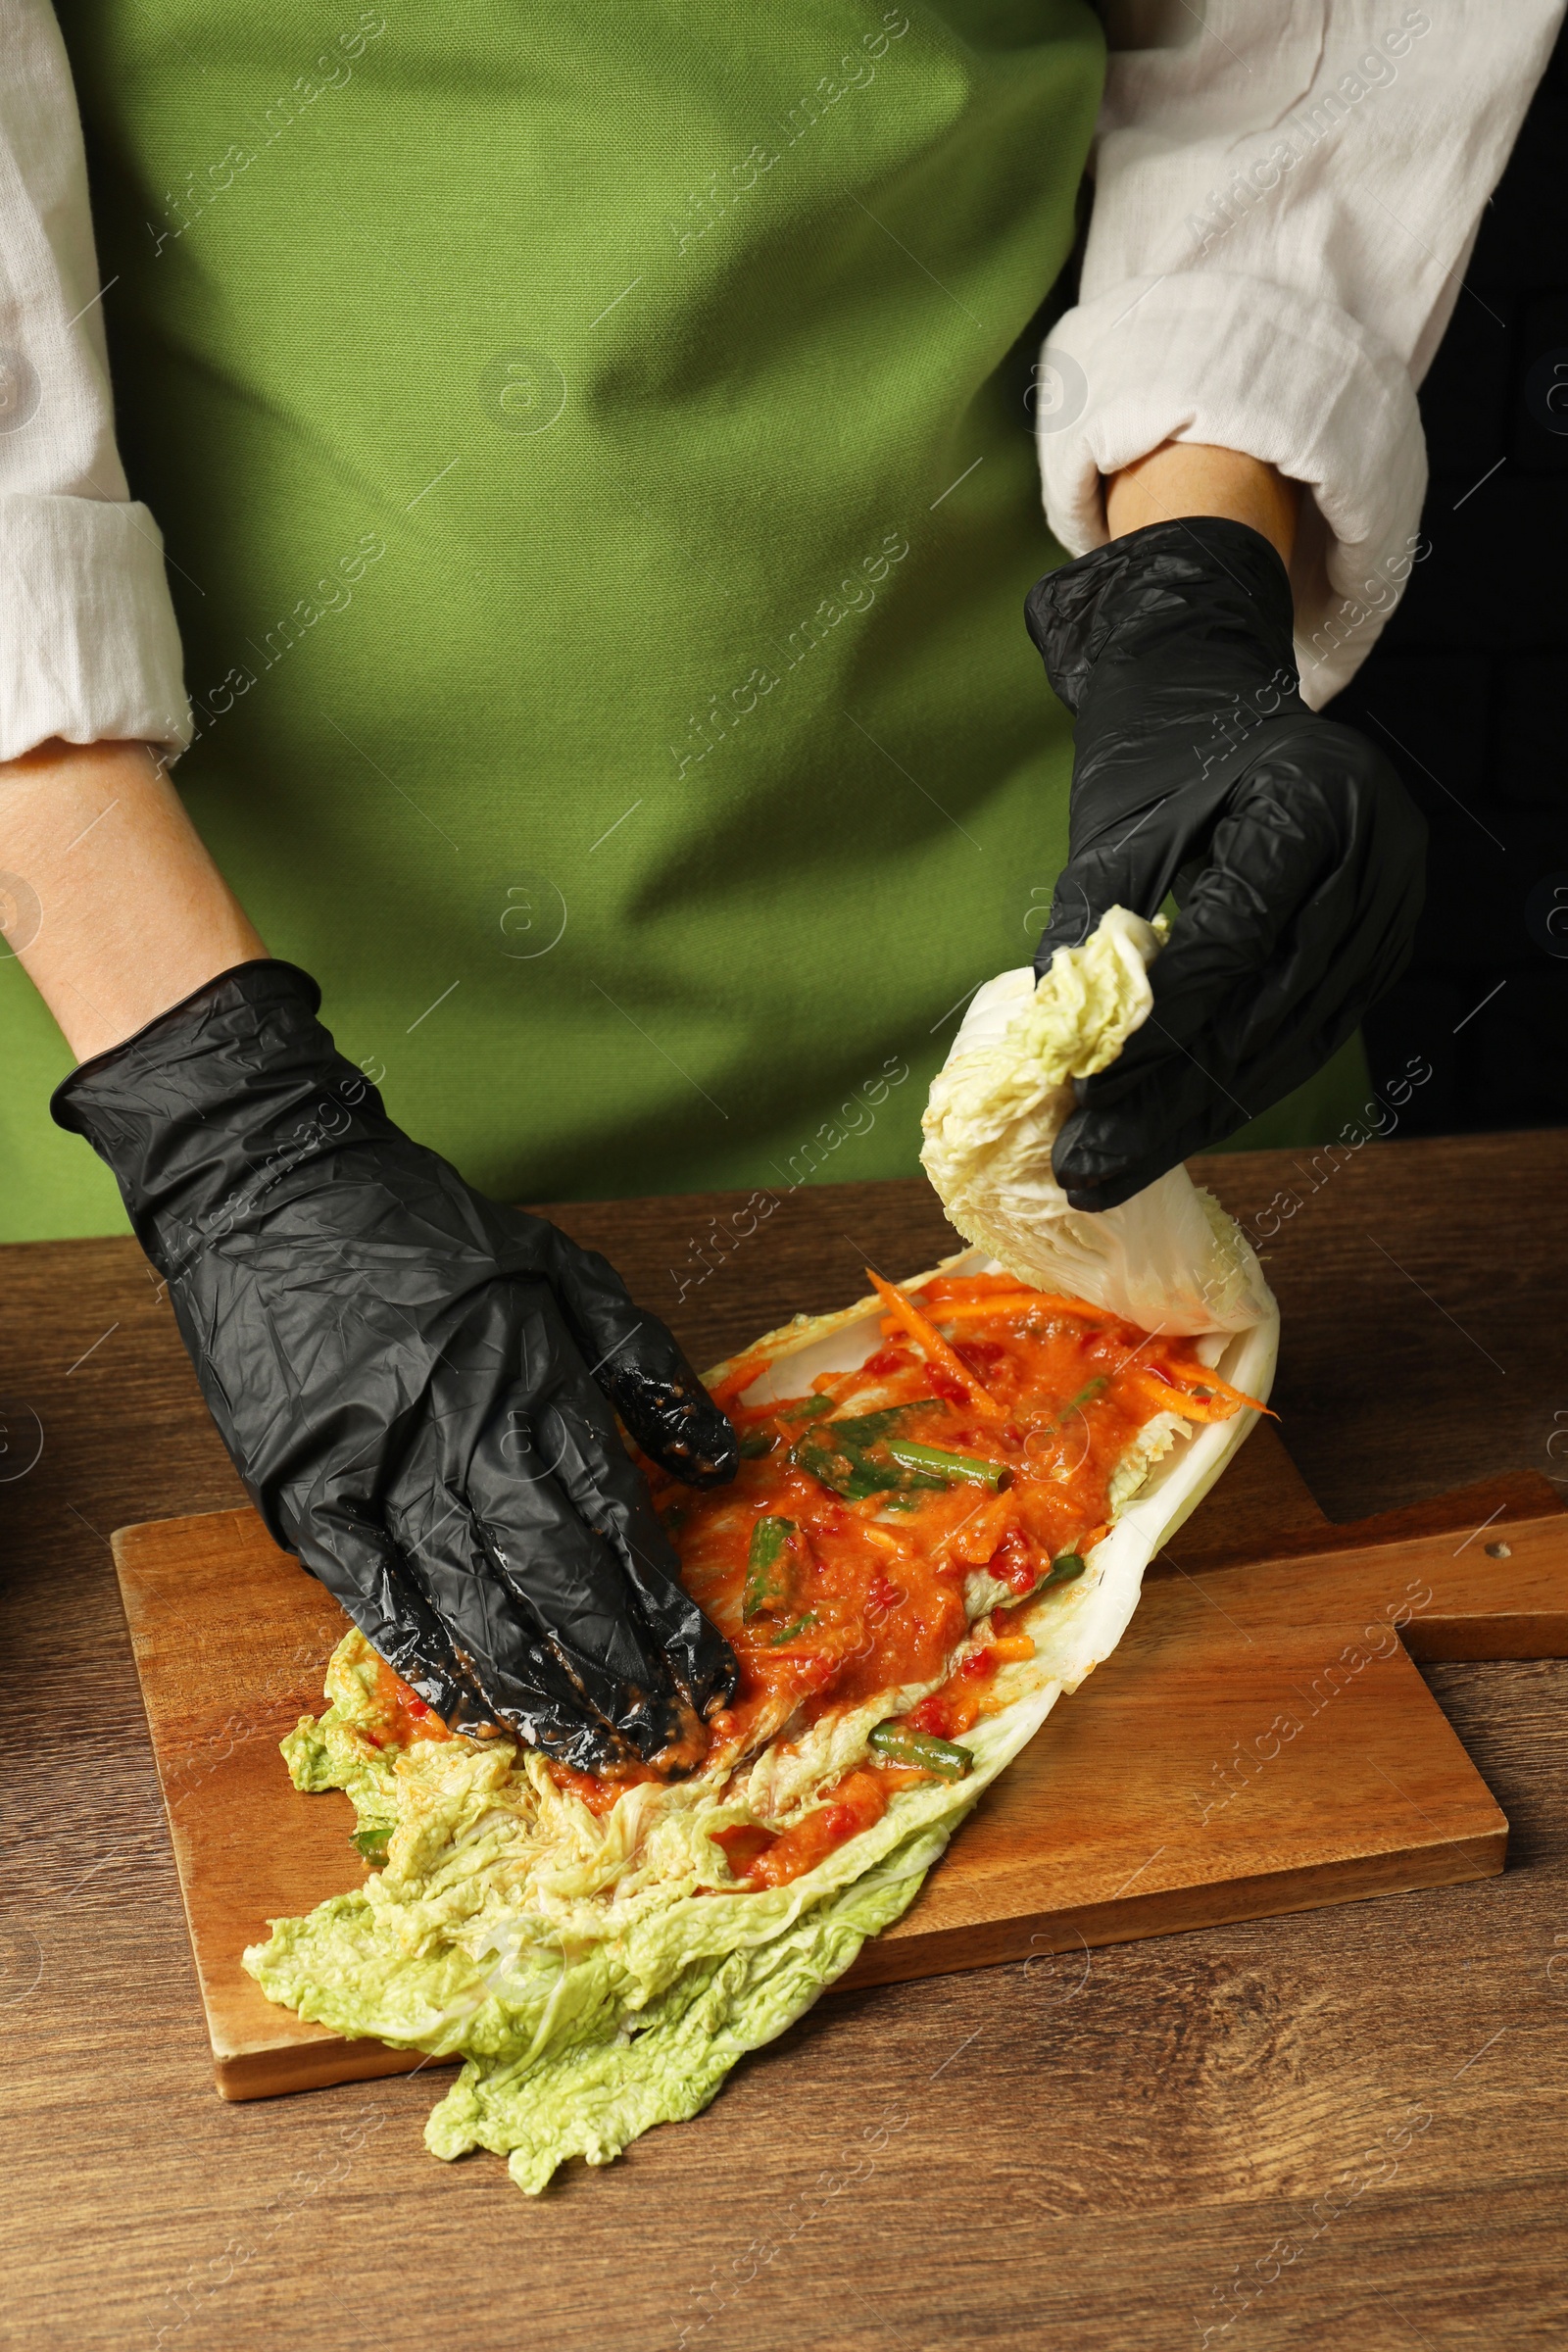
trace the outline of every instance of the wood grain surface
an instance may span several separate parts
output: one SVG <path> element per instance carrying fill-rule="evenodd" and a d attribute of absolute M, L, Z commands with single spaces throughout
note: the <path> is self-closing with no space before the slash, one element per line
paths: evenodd
<path fill-rule="evenodd" d="M 1447 1532 L 1413 1534 L 1407 1512 L 1347 1530 L 1316 1520 L 1317 1547 L 1277 1557 L 1255 1542 L 1248 1565 L 1153 1580 L 1118 1651 L 1048 1724 L 980 1803 L 908 1913 L 866 1946 L 836 1991 L 1490 1876 L 1503 1867 L 1507 1826 L 1407 1655 L 1568 1655 L 1568 1513 L 1542 1480 L 1548 1517 L 1477 1510 L 1474 1488 L 1444 1498 Z M 349 1845 L 353 1812 L 342 1792 L 306 1796 L 292 1789 L 275 1746 L 304 1711 L 318 1712 L 324 1664 L 348 1620 L 272 1542 L 252 1510 L 143 1523 L 115 1533 L 113 1548 L 178 1872 L 220 2092 L 227 2098 L 266 2097 L 412 2070 L 422 2062 L 370 2038 L 346 2040 L 269 2002 L 240 1961 L 270 1924 L 364 1883 L 368 1868 Z M 1256 1480 L 1228 1512 L 1224 1481 L 1195 1515 L 1192 1552 L 1224 1553 L 1260 1514 Z M 1297 1487 L 1278 1443 L 1258 1452 L 1280 1475 L 1278 1524 L 1290 1531 Z"/>
<path fill-rule="evenodd" d="M 474 2352 L 955 2352 L 1061 2342 L 1091 2352 L 1202 2343 L 1277 2348 L 1556 2347 L 1568 2337 L 1568 1664 L 1431 1664 L 1425 1678 L 1511 1825 L 1508 1869 L 1485 1882 L 846 1993 L 743 2066 L 708 2114 L 528 2204 L 486 2157 L 444 2170 L 418 2144 L 437 2087 L 418 2076 L 237 2106 L 214 2098 L 199 1995 L 107 1537 L 122 1523 L 241 1504 L 166 1310 L 132 1243 L 105 1242 L 2 1251 L 6 1365 L 0 1480 L 7 1914 L 0 1938 L 7 2176 L 3 2328 L 20 2345 L 166 2346 L 230 2352 L 299 2340 L 368 2348 L 439 2333 Z M 1568 1474 L 1561 1266 L 1568 1136 L 1540 1135 L 1369 1146 L 1323 1179 L 1283 1152 L 1217 1159 L 1206 1173 L 1236 1213 L 1277 1224 L 1268 1268 L 1286 1314 L 1277 1406 L 1310 1493 L 1338 1520 L 1427 1500 L 1468 1480 Z M 669 1315 L 700 1361 L 785 1314 L 848 1301 L 866 1258 L 895 1269 L 931 1262 L 949 1240 L 922 1187 L 825 1187 L 782 1198 L 754 1235 L 736 1240 L 733 1200 L 571 1206 L 561 1221 L 614 1253 L 641 1298 Z"/>

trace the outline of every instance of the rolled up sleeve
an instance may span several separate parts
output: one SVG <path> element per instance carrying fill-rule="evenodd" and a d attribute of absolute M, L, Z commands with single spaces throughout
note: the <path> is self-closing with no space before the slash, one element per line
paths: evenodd
<path fill-rule="evenodd" d="M 0 760 L 8 760 L 54 736 L 72 741 L 143 740 L 179 751 L 191 740 L 178 635 L 166 578 L 161 536 L 147 508 L 130 498 L 116 445 L 97 266 L 74 95 L 59 30 L 46 0 L 0 0 L 0 581 L 6 616 L 0 634 Z"/>
<path fill-rule="evenodd" d="M 1038 433 L 1048 520 L 1073 555 L 1104 541 L 1103 479 L 1168 441 L 1214 444 L 1269 462 L 1307 491 L 1293 571 L 1303 692 L 1319 706 L 1344 685 L 1370 649 L 1417 556 L 1427 466 L 1416 390 L 1450 317 L 1485 205 L 1500 173 L 1563 16 L 1563 0 L 1446 0 L 1442 10 L 1326 0 L 1280 9 L 1264 0 L 1129 0 L 1105 10 L 1112 47 L 1094 158 L 1095 195 L 1077 305 L 1054 328 L 1039 368 Z"/>

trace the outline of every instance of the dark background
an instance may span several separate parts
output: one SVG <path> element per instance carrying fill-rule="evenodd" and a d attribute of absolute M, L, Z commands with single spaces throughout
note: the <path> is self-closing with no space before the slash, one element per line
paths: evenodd
<path fill-rule="evenodd" d="M 1387 749 L 1424 811 L 1432 838 L 1427 904 L 1412 968 L 1364 1025 L 1375 1082 L 1421 1053 L 1436 1073 L 1401 1113 L 1401 1132 L 1446 1133 L 1568 1123 L 1568 36 L 1559 43 L 1485 220 L 1450 326 L 1420 395 L 1433 475 L 1422 521 L 1433 552 L 1413 569 L 1403 601 L 1360 672 L 1331 708 Z M 1555 416 L 1543 398 L 1553 356 L 1564 364 Z M 1559 884 L 1557 923 L 1546 927 Z"/>

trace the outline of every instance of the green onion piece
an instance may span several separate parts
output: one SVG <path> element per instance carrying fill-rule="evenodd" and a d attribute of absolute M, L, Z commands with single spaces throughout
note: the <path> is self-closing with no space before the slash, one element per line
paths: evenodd
<path fill-rule="evenodd" d="M 941 1473 L 948 1482 L 979 1485 L 997 1494 L 1011 1486 L 1013 1474 L 1009 1466 L 896 1438 L 889 1438 L 886 1449 L 893 1459 L 907 1468 Z"/>
<path fill-rule="evenodd" d="M 869 1735 L 868 1745 L 891 1762 L 928 1771 L 947 1781 L 957 1781 L 967 1776 L 973 1765 L 972 1750 L 928 1734 L 920 1733 L 890 1720 L 875 1727 Z"/>
<path fill-rule="evenodd" d="M 756 1459 L 764 1457 L 773 1451 L 779 1441 L 776 1434 L 765 1426 L 748 1434 L 739 1441 L 739 1451 L 743 1459 Z"/>
<path fill-rule="evenodd" d="M 913 1470 L 878 1456 L 841 1435 L 843 1424 L 831 1421 L 820 1428 L 805 1432 L 791 1450 L 790 1461 L 847 1499 L 859 1500 L 874 1494 L 922 1487 L 938 1491 L 949 1482 L 930 1473 Z"/>
<path fill-rule="evenodd" d="M 816 1612 L 808 1611 L 771 1637 L 769 1646 L 781 1646 L 813 1628 L 817 1622 Z"/>
<path fill-rule="evenodd" d="M 865 1447 L 886 1438 L 910 1414 L 938 1406 L 941 1401 L 933 1396 L 912 1399 L 906 1403 L 881 1408 L 862 1414 L 839 1419 L 833 1425 L 836 1432 L 853 1446 Z"/>
<path fill-rule="evenodd" d="M 1085 1574 L 1087 1563 L 1081 1555 L 1073 1552 L 1065 1552 L 1056 1557 L 1048 1573 L 1036 1588 L 1037 1592 L 1046 1590 L 1052 1586 L 1073 1581 Z"/>
<path fill-rule="evenodd" d="M 373 1826 L 351 1833 L 350 1840 L 365 1861 L 374 1866 L 384 1866 L 388 1858 L 388 1846 L 391 1831 L 387 1826 Z"/>
<path fill-rule="evenodd" d="M 792 1520 L 764 1515 L 756 1521 L 750 1541 L 747 1577 L 743 1600 L 743 1621 L 749 1623 L 760 1616 L 783 1614 L 792 1604 L 795 1563 L 791 1550 L 797 1532 Z"/>
<path fill-rule="evenodd" d="M 807 1431 L 790 1450 L 789 1459 L 794 1466 L 807 1471 L 825 1487 L 847 1496 L 851 1494 L 855 1466 L 847 1455 L 837 1453 L 824 1443 L 819 1433 Z"/>
<path fill-rule="evenodd" d="M 1093 1380 L 1063 1407 L 1052 1426 L 1054 1432 L 1059 1431 L 1073 1413 L 1104 1392 L 1109 1386 L 1109 1376 L 1100 1376 Z"/>
<path fill-rule="evenodd" d="M 831 1401 L 828 1396 L 819 1395 L 780 1410 L 775 1417 L 781 1421 L 808 1421 L 831 1409 Z"/>

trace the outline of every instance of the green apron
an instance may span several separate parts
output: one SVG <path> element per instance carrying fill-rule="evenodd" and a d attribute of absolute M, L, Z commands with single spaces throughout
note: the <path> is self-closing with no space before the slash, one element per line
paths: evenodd
<path fill-rule="evenodd" d="M 740 11 L 711 0 L 490 0 L 338 14 L 292 0 L 215 10 L 173 0 L 62 0 L 86 131 L 124 461 L 164 530 L 200 738 L 177 771 L 192 816 L 272 950 L 316 974 L 338 1045 L 380 1082 L 392 1113 L 496 1198 L 533 1200 L 912 1174 L 925 1093 L 975 983 L 1030 955 L 1063 850 L 1071 733 L 1020 624 L 1025 589 L 1062 555 L 1044 528 L 1018 346 L 1064 262 L 1102 75 L 1102 34 L 1086 0 L 961 0 L 906 9 L 811 0 Z M 15 964 L 0 969 L 10 1075 L 0 1098 L 7 1237 L 114 1230 L 123 1222 L 104 1171 L 44 1113 L 69 1057 Z"/>

